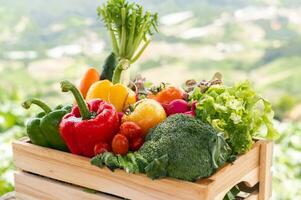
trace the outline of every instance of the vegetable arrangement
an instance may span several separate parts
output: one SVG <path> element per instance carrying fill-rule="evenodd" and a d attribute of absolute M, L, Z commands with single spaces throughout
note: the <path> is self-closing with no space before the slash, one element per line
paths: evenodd
<path fill-rule="evenodd" d="M 149 12 L 144 12 L 142 7 L 135 3 L 129 3 L 124 0 L 108 0 L 107 4 L 98 8 L 98 13 L 102 18 L 111 36 L 113 51 L 106 60 L 101 73 L 95 68 L 89 68 L 83 76 L 78 88 L 68 81 L 61 81 L 61 92 L 71 92 L 76 100 L 73 106 L 59 106 L 52 110 L 44 103 L 36 99 L 30 99 L 24 102 L 23 106 L 28 109 L 32 103 L 41 107 L 45 111 L 28 120 L 27 133 L 32 143 L 38 145 L 65 151 L 92 158 L 91 163 L 99 167 L 107 166 L 111 170 L 118 168 L 123 169 L 130 173 L 144 173 L 152 179 L 162 178 L 167 176 L 188 181 L 194 181 L 211 175 L 227 162 L 231 162 L 235 156 L 245 153 L 252 147 L 254 137 L 262 136 L 270 139 L 277 137 L 277 133 L 273 126 L 273 113 L 270 103 L 255 93 L 249 82 L 238 83 L 233 86 L 226 86 L 222 84 L 222 75 L 218 73 L 209 81 L 201 81 L 189 80 L 181 87 L 164 83 L 158 86 L 146 84 L 140 76 L 130 83 L 121 78 L 128 69 L 130 65 L 136 61 L 150 42 L 149 36 L 157 29 L 157 15 Z"/>

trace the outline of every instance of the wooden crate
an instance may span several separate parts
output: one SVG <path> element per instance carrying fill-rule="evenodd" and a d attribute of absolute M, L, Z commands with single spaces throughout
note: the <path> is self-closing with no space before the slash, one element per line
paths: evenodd
<path fill-rule="evenodd" d="M 251 200 L 255 199 L 264 200 L 270 199 L 271 195 L 271 184 L 272 146 L 272 142 L 264 140 L 259 140 L 254 144 L 252 149 L 247 153 L 241 156 L 233 164 L 227 164 L 210 177 L 193 183 L 170 178 L 166 178 L 158 180 L 151 180 L 143 174 L 129 174 L 120 169 L 112 172 L 106 168 L 100 168 L 91 165 L 88 158 L 30 144 L 28 141 L 18 141 L 13 143 L 13 150 L 14 164 L 22 172 L 17 172 L 15 175 L 16 195 L 21 199 L 41 199 L 45 200 L 76 199 L 115 199 L 125 198 L 135 200 L 166 200 L 170 199 L 177 200 L 221 200 L 230 189 L 237 184 L 241 183 L 248 187 L 255 187 L 259 184 L 259 190 L 251 193 L 246 199 Z M 87 193 L 84 188 L 89 188 L 98 191 L 97 193 Z"/>

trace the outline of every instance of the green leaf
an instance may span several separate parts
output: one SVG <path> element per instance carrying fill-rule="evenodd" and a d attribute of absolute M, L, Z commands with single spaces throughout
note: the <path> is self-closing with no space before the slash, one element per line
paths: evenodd
<path fill-rule="evenodd" d="M 115 169 L 120 167 L 117 157 L 117 155 L 116 157 L 113 153 L 109 152 L 106 152 L 102 154 L 103 156 L 103 161 L 106 166 L 112 171 L 116 170 Z"/>
<path fill-rule="evenodd" d="M 145 169 L 148 164 L 147 160 L 140 154 L 136 152 L 134 154 L 136 163 L 138 167 L 139 171 L 139 172 L 144 173 L 145 171 Z"/>
<path fill-rule="evenodd" d="M 91 164 L 97 166 L 101 168 L 105 166 L 104 165 L 103 154 L 99 154 L 99 155 L 94 156 L 90 161 Z"/>
<path fill-rule="evenodd" d="M 91 194 L 97 194 L 95 193 L 99 192 L 93 189 L 88 188 L 84 188 L 83 191 Z"/>
<path fill-rule="evenodd" d="M 133 153 L 129 153 L 125 156 L 118 155 L 118 157 L 119 167 L 124 169 L 127 173 L 138 173 L 139 171 L 138 165 L 136 163 Z"/>
<path fill-rule="evenodd" d="M 157 159 L 154 159 L 151 163 L 146 166 L 145 171 L 148 177 L 152 178 L 153 179 L 157 179 L 162 178 L 167 176 L 168 157 L 168 155 L 167 154 Z"/>
<path fill-rule="evenodd" d="M 235 200 L 237 195 L 240 191 L 239 187 L 238 186 L 234 186 L 226 195 L 223 200 Z"/>

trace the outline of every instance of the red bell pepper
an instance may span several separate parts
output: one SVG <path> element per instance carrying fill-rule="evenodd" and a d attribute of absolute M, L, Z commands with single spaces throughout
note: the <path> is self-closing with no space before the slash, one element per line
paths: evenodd
<path fill-rule="evenodd" d="M 72 153 L 85 156 L 90 157 L 94 156 L 94 146 L 100 143 L 111 144 L 112 140 L 114 136 L 118 131 L 119 127 L 119 123 L 118 114 L 114 107 L 111 104 L 99 99 L 92 100 L 88 102 L 85 102 L 82 96 L 76 87 L 71 83 L 67 81 L 61 81 L 61 88 L 63 92 L 67 92 L 71 91 L 73 94 L 77 103 L 72 109 L 71 113 L 65 115 L 62 120 L 60 124 L 60 134 L 64 140 L 67 145 L 69 149 Z"/>

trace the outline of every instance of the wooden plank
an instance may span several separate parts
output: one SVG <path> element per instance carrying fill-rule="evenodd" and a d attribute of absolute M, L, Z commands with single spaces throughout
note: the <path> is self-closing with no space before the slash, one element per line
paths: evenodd
<path fill-rule="evenodd" d="M 122 200 L 119 198 L 112 196 L 100 193 L 89 193 L 84 191 L 84 189 L 70 184 L 68 184 L 43 177 L 24 172 L 15 172 L 15 185 L 16 197 L 23 200 L 83 200 L 81 199 L 90 200 Z"/>
<path fill-rule="evenodd" d="M 248 153 L 241 156 L 232 164 L 228 164 L 221 168 L 212 176 L 194 183 L 168 178 L 154 181 L 142 174 L 128 174 L 121 170 L 116 170 L 114 173 L 106 168 L 101 169 L 91 165 L 88 158 L 83 157 L 59 151 L 38 146 L 23 141 L 13 142 L 14 161 L 16 166 L 23 170 L 62 181 L 89 188 L 111 194 L 135 200 L 162 199 L 188 200 L 191 199 L 214 199 L 218 200 L 223 198 L 226 193 L 235 185 L 241 182 L 245 182 L 250 187 L 254 186 L 259 180 L 259 171 L 263 168 L 259 168 L 259 163 L 266 161 L 259 158 L 262 142 L 260 141 L 256 142 Z"/>
<path fill-rule="evenodd" d="M 231 188 L 240 183 L 245 183 L 245 185 L 249 187 L 253 187 L 257 182 L 258 184 L 259 176 L 259 167 L 256 167 L 248 173 L 238 181 L 232 185 L 229 185 L 223 184 L 225 187 L 223 191 L 216 194 L 219 194 L 215 196 L 215 199 L 218 200 L 222 200 L 226 194 Z"/>
<path fill-rule="evenodd" d="M 258 200 L 259 199 L 259 195 L 257 190 L 256 192 L 251 193 L 245 200 Z"/>
<path fill-rule="evenodd" d="M 16 200 L 15 193 L 14 191 L 12 192 L 7 193 L 0 197 L 0 200 Z"/>
<path fill-rule="evenodd" d="M 228 164 L 219 170 L 213 175 L 208 178 L 214 181 L 208 186 L 210 191 L 209 192 L 209 199 L 215 199 L 217 200 L 222 199 L 229 190 L 236 185 L 241 182 L 245 182 L 251 187 L 258 183 L 259 179 L 259 161 L 260 145 L 259 143 L 255 143 L 250 151 L 237 159 L 234 163 Z"/>
<path fill-rule="evenodd" d="M 101 169 L 91 165 L 88 158 L 83 157 L 59 151 L 38 146 L 28 143 L 18 141 L 13 143 L 14 162 L 17 167 L 23 170 L 65 182 L 99 191 L 134 200 L 164 200 L 168 199 L 179 200 L 206 199 L 206 191 L 208 191 L 208 184 L 197 184 L 174 179 L 167 178 L 159 180 L 151 180 L 143 174 L 128 174 L 122 170 L 116 170 L 114 173 L 106 168 Z"/>
<path fill-rule="evenodd" d="M 260 146 L 260 167 L 259 182 L 260 180 L 259 189 L 259 200 L 267 200 L 271 199 L 272 193 L 272 170 L 271 172 L 273 153 L 273 141 L 262 140 L 260 142 L 259 140 Z"/>

